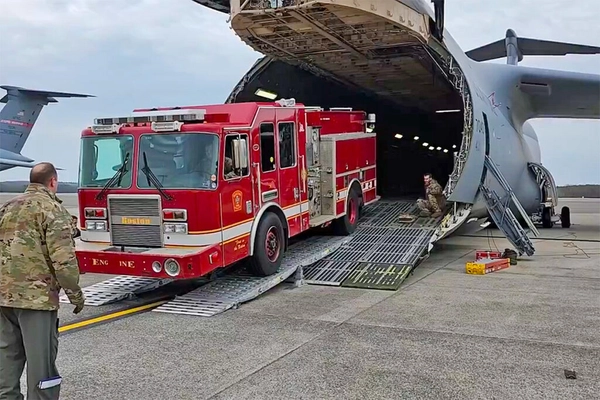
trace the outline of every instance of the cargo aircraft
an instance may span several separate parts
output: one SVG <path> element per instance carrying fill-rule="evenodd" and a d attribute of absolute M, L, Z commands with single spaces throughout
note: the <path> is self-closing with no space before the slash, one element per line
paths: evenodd
<path fill-rule="evenodd" d="M 23 167 L 30 168 L 35 164 L 34 160 L 21 155 L 21 151 L 27 141 L 35 123 L 43 107 L 48 104 L 57 102 L 56 97 L 95 97 L 90 95 L 27 89 L 14 86 L 4 85 L 0 87 L 7 91 L 6 95 L 0 99 L 0 103 L 7 103 L 0 112 L 0 172 L 16 167 Z"/>
<path fill-rule="evenodd" d="M 264 56 L 255 63 L 234 88 L 226 102 L 257 101 L 261 98 L 292 98 L 305 104 L 326 107 L 348 106 L 377 114 L 378 166 L 377 189 L 382 198 L 416 197 L 423 194 L 423 174 L 430 171 L 443 186 L 450 210 L 439 224 L 430 244 L 453 233 L 480 230 L 491 219 L 521 254 L 533 255 L 534 248 L 526 230 L 539 234 L 536 223 L 548 228 L 562 218 L 563 228 L 570 225 L 568 209 L 563 208 L 561 217 L 556 214 L 557 190 L 551 172 L 542 164 L 540 147 L 536 133 L 529 121 L 535 118 L 563 118 L 596 119 L 600 118 L 600 75 L 518 66 L 524 56 L 540 56 L 600 53 L 600 47 L 524 38 L 519 38 L 513 30 L 507 30 L 505 38 L 467 52 L 463 51 L 444 26 L 444 0 L 433 0 L 433 8 L 426 0 L 192 0 L 199 4 L 230 15 L 228 22 L 243 42 Z M 483 62 L 505 57 L 507 64 Z"/>

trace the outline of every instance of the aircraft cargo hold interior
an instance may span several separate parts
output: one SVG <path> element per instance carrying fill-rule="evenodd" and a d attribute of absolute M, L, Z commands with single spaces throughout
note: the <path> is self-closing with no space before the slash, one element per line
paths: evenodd
<path fill-rule="evenodd" d="M 375 131 L 377 135 L 377 175 L 378 195 L 385 199 L 402 198 L 413 200 L 424 196 L 423 173 L 431 172 L 442 186 L 446 185 L 454 169 L 455 153 L 459 152 L 462 140 L 463 122 L 462 101 L 457 92 L 452 102 L 439 110 L 401 107 L 381 97 L 360 92 L 353 88 L 310 73 L 300 68 L 281 61 L 275 61 L 265 57 L 257 62 L 230 95 L 227 102 L 265 101 L 255 94 L 258 89 L 276 93 L 279 98 L 295 98 L 296 101 L 309 106 L 318 106 L 327 109 L 334 107 L 350 107 L 354 109 L 376 114 Z M 441 82 L 436 85 L 450 85 Z"/>

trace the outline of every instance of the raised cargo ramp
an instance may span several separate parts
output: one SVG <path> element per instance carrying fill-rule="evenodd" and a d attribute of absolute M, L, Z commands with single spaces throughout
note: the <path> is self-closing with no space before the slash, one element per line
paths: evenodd
<path fill-rule="evenodd" d="M 100 306 L 124 300 L 135 297 L 135 295 L 154 290 L 171 282 L 173 279 L 161 279 L 121 275 L 89 286 L 82 289 L 86 299 L 85 302 L 86 306 Z M 69 303 L 68 297 L 64 294 L 59 297 L 60 303 Z"/>
<path fill-rule="evenodd" d="M 418 217 L 411 223 L 402 223 L 399 218 L 403 213 L 418 216 L 419 212 L 415 201 L 390 201 L 382 200 L 374 204 L 366 207 L 356 230 L 339 250 L 304 269 L 304 281 L 309 284 L 396 290 L 427 252 L 429 241 L 444 217 L 435 218 Z"/>
<path fill-rule="evenodd" d="M 209 317 L 239 306 L 239 304 L 252 300 L 290 277 L 297 282 L 301 281 L 303 268 L 334 252 L 348 241 L 350 237 L 324 236 L 314 236 L 293 245 L 286 251 L 279 272 L 267 277 L 255 277 L 243 269 L 209 283 L 162 305 L 152 311 L 157 312 Z"/>

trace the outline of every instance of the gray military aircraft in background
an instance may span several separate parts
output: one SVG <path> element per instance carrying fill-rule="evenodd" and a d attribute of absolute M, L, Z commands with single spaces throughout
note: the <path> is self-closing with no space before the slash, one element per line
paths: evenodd
<path fill-rule="evenodd" d="M 0 172 L 15 167 L 23 167 L 30 168 L 35 164 L 34 160 L 20 154 L 43 107 L 48 104 L 57 102 L 56 97 L 62 98 L 77 97 L 95 97 L 90 95 L 26 89 L 20 87 L 4 85 L 0 87 L 8 92 L 0 101 L 6 104 L 0 112 Z"/>
<path fill-rule="evenodd" d="M 229 14 L 232 29 L 248 45 L 265 56 L 256 62 L 231 92 L 227 102 L 259 101 L 260 97 L 275 98 L 294 98 L 301 103 L 325 107 L 352 107 L 377 114 L 378 162 L 377 189 L 382 197 L 396 198 L 423 192 L 423 172 L 433 172 L 443 186 L 450 210 L 437 226 L 429 245 L 453 233 L 482 229 L 489 216 L 520 253 L 533 254 L 535 249 L 523 226 L 538 235 L 536 223 L 548 228 L 561 219 L 563 227 L 570 227 L 569 210 L 563 207 L 561 218 L 556 215 L 557 191 L 551 172 L 541 164 L 541 151 L 536 133 L 528 121 L 535 118 L 600 118 L 600 75 L 518 66 L 524 55 L 600 54 L 600 47 L 521 38 L 509 29 L 504 39 L 467 52 L 463 51 L 444 27 L 444 0 L 435 0 L 433 10 L 425 0 L 382 0 L 376 3 L 347 0 L 288 1 L 228 0 L 192 0 L 202 5 Z M 507 57 L 507 64 L 483 62 Z"/>

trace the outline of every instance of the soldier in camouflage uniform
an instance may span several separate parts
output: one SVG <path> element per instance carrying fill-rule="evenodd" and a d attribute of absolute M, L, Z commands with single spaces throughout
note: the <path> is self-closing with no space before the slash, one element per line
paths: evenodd
<path fill-rule="evenodd" d="M 81 232 L 78 227 L 78 220 L 77 216 L 73 215 L 72 216 L 72 224 L 73 234 L 73 238 L 76 238 L 80 236 L 81 234 Z"/>
<path fill-rule="evenodd" d="M 443 189 L 439 183 L 429 173 L 424 175 L 424 179 L 426 192 L 427 200 L 421 199 L 417 200 L 417 205 L 421 212 L 419 216 L 438 218 L 442 213 L 442 209 L 445 208 L 446 200 L 443 194 Z"/>
<path fill-rule="evenodd" d="M 71 216 L 56 196 L 57 183 L 57 171 L 51 163 L 40 163 L 31 168 L 30 183 L 25 192 L 4 204 L 0 209 L 0 399 L 21 400 L 20 379 L 27 361 L 27 400 L 58 399 L 61 379 L 55 363 L 58 347 L 58 322 L 59 292 L 62 287 L 75 308 L 74 313 L 79 313 L 84 305 L 84 297 L 79 284 L 79 269 L 75 254 Z"/>

